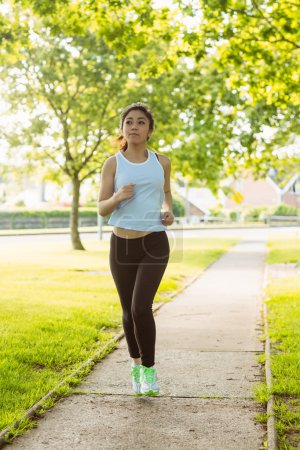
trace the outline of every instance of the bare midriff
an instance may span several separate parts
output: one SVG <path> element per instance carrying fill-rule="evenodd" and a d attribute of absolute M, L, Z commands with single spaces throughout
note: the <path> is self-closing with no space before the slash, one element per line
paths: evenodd
<path fill-rule="evenodd" d="M 144 236 L 151 233 L 152 232 L 134 230 L 128 229 L 123 228 L 114 226 L 113 229 L 113 233 L 119 237 L 130 239 L 137 238 Z"/>

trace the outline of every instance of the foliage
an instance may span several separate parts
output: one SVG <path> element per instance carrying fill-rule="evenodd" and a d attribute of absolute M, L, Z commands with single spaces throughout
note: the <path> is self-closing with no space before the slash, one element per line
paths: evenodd
<path fill-rule="evenodd" d="M 24 46 L 17 61 L 7 60 L 1 75 L 10 87 L 5 93 L 6 100 L 15 112 L 28 111 L 29 120 L 15 125 L 15 129 L 2 133 L 12 149 L 20 148 L 33 170 L 42 164 L 57 179 L 63 175 L 71 180 L 73 191 L 72 213 L 71 218 L 72 240 L 75 248 L 83 249 L 78 232 L 78 209 L 81 182 L 100 171 L 105 159 L 113 153 L 111 138 L 116 132 L 119 114 L 125 105 L 137 100 L 144 100 L 149 86 L 145 86 L 144 78 L 152 75 L 154 85 L 157 76 L 163 77 L 172 64 L 166 55 L 174 50 L 169 44 L 171 28 L 168 14 L 164 11 L 153 11 L 146 2 L 119 8 L 112 4 L 108 7 L 106 2 L 96 2 L 99 7 L 96 11 L 85 2 L 72 2 L 67 9 L 61 2 L 56 2 L 54 10 L 45 9 L 40 1 L 31 5 L 24 1 L 19 4 L 26 6 L 25 21 L 31 30 L 28 45 Z M 162 89 L 166 87 L 162 81 L 155 97 L 153 101 L 162 102 Z M 172 117 L 170 102 L 166 101 L 161 112 Z M 149 26 L 149 20 L 152 26 L 158 26 L 158 31 L 154 37 Z M 179 122 L 174 110 L 174 123 Z M 17 14 L 18 8 L 12 11 Z M 13 2 L 14 6 L 20 3 Z"/>
<path fill-rule="evenodd" d="M 183 217 L 185 214 L 185 209 L 184 202 L 177 196 L 172 195 L 173 207 L 173 211 L 174 217 Z"/>
<path fill-rule="evenodd" d="M 257 221 L 262 220 L 264 213 L 269 209 L 265 207 L 256 207 L 247 211 L 247 212 L 245 215 L 245 220 L 248 221 Z"/>
<path fill-rule="evenodd" d="M 210 215 L 216 217 L 226 217 L 226 215 L 222 210 L 222 206 L 220 205 L 213 208 L 210 208 L 209 211 Z"/>
<path fill-rule="evenodd" d="M 0 219 L 3 218 L 53 218 L 66 217 L 70 217 L 70 209 L 64 210 L 25 210 L 20 211 L 0 211 Z M 80 209 L 79 213 L 81 217 L 93 217 L 97 216 L 97 212 L 96 208 L 92 209 Z"/>
<path fill-rule="evenodd" d="M 296 216 L 300 214 L 300 210 L 298 208 L 282 203 L 275 209 L 273 213 L 274 215 L 283 216 Z"/>
<path fill-rule="evenodd" d="M 234 149 L 232 155 L 233 160 L 228 160 L 229 168 L 236 165 L 236 159 L 243 159 L 244 163 L 261 174 L 265 174 L 270 166 L 284 163 L 282 154 L 274 155 L 273 150 L 293 141 L 299 133 L 299 123 L 300 89 L 298 79 L 300 56 L 300 26 L 300 5 L 296 2 L 263 0 L 259 1 L 232 0 L 219 2 L 215 0 L 201 0 L 197 8 L 194 2 L 183 2 L 192 5 L 188 13 L 193 17 L 201 10 L 202 19 L 196 32 L 197 38 L 190 45 L 190 50 L 196 60 L 203 61 L 210 55 L 212 68 L 225 76 L 224 83 L 231 95 L 236 97 L 235 104 L 231 111 L 233 121 L 232 125 L 236 128 L 237 138 L 232 141 Z M 300 163 L 298 154 L 295 158 L 298 168 Z M 267 128 L 273 135 L 263 133 Z"/>
<path fill-rule="evenodd" d="M 260 2 L 236 0 L 218 2 L 214 0 L 188 1 L 173 1 L 174 8 L 153 8 L 151 2 L 140 0 L 134 2 L 67 0 L 43 1 L 13 0 L 11 16 L 3 16 L 2 31 L 2 79 L 8 87 L 3 95 L 15 111 L 25 111 L 29 119 L 2 133 L 15 153 L 16 148 L 32 171 L 58 181 L 72 180 L 74 228 L 78 209 L 80 185 L 87 178 L 100 171 L 106 158 L 114 153 L 112 138 L 118 134 L 119 115 L 124 106 L 135 101 L 146 101 L 154 113 L 156 127 L 151 142 L 155 150 L 162 150 L 172 158 L 172 175 L 188 177 L 190 184 L 197 183 L 208 186 L 216 193 L 221 179 L 231 174 L 237 174 L 249 165 L 260 175 L 267 174 L 271 166 L 276 166 L 281 173 L 288 166 L 294 169 L 299 165 L 299 155 L 284 159 L 282 152 L 273 153 L 284 144 L 293 142 L 299 130 L 299 107 L 300 101 L 298 77 L 299 57 L 299 6 L 294 2 L 264 0 Z M 197 19 L 189 29 L 186 19 L 190 16 Z M 14 26 L 8 32 L 9 22 Z"/>
<path fill-rule="evenodd" d="M 236 211 L 231 211 L 229 214 L 229 216 L 231 220 L 231 221 L 236 222 L 238 221 L 239 217 L 239 213 Z"/>

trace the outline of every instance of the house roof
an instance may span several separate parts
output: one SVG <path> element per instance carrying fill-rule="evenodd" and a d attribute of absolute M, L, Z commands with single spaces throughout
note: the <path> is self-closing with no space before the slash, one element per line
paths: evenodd
<path fill-rule="evenodd" d="M 284 174 L 286 175 L 280 177 L 277 170 L 273 170 L 269 172 L 269 178 L 271 178 L 274 183 L 281 189 L 282 193 L 286 193 L 296 180 L 300 177 L 300 173 L 296 173 Z"/>
<path fill-rule="evenodd" d="M 282 193 L 285 194 L 291 187 L 300 177 L 300 174 L 294 174 L 294 176 L 292 176 L 292 177 L 287 183 L 282 190 Z"/>
<path fill-rule="evenodd" d="M 279 177 L 278 172 L 275 168 L 270 168 L 268 173 L 269 174 L 259 180 L 264 180 L 268 182 L 273 185 L 276 190 L 282 194 L 286 193 L 290 188 L 294 182 L 300 179 L 300 173 L 289 174 Z M 229 186 L 234 183 L 235 179 L 231 176 L 222 181 L 223 186 Z M 245 178 L 250 175 L 251 177 L 251 171 Z"/>

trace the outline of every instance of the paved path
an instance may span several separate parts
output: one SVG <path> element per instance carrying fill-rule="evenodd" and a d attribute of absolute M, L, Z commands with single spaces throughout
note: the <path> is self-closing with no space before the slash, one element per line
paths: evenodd
<path fill-rule="evenodd" d="M 118 348 L 95 367 L 93 371 L 77 389 L 78 394 L 62 400 L 40 420 L 37 428 L 17 439 L 9 446 L 13 450 L 40 450 L 44 449 L 85 450 L 185 449 L 194 450 L 257 450 L 263 447 L 263 442 L 266 438 L 265 427 L 254 420 L 255 415 L 263 410 L 253 399 L 251 388 L 263 376 L 255 357 L 264 349 L 259 339 L 261 322 L 261 294 L 265 248 L 265 240 L 243 240 L 213 265 L 198 279 L 172 301 L 161 308 L 156 316 L 157 337 L 156 354 L 156 364 L 161 393 L 157 398 L 132 396 L 129 378 L 130 364 L 125 340 L 120 341 Z"/>

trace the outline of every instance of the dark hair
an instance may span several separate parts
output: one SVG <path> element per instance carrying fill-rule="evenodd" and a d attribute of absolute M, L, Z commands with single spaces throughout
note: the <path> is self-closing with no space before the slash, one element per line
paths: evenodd
<path fill-rule="evenodd" d="M 152 114 L 150 110 L 144 103 L 140 102 L 136 102 L 131 104 L 124 109 L 121 114 L 120 119 L 120 130 L 122 130 L 124 121 L 128 113 L 133 110 L 140 110 L 144 112 L 149 121 L 149 128 L 152 132 L 154 128 L 154 119 Z M 122 151 L 126 150 L 128 146 L 127 142 L 122 134 L 115 140 L 119 143 L 119 144 Z"/>

